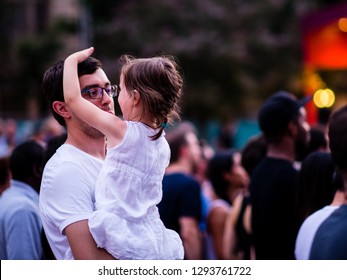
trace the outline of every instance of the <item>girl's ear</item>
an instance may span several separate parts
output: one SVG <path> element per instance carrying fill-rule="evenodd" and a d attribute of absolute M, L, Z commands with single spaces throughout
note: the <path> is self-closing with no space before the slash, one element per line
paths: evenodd
<path fill-rule="evenodd" d="M 64 118 L 70 118 L 71 116 L 71 115 L 69 111 L 65 102 L 61 101 L 54 101 L 52 105 L 53 110 L 58 114 L 62 116 Z"/>
<path fill-rule="evenodd" d="M 135 89 L 133 92 L 133 97 L 132 95 L 133 100 L 133 104 L 136 105 L 139 103 L 140 99 L 140 95 L 139 91 Z"/>

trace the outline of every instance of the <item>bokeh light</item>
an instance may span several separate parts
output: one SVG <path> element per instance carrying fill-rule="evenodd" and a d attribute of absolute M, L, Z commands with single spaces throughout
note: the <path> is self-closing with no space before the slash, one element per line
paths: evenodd
<path fill-rule="evenodd" d="M 347 32 L 347 18 L 340 18 L 338 22 L 338 26 L 341 31 L 343 32 Z"/>
<path fill-rule="evenodd" d="M 330 89 L 328 88 L 324 88 L 326 89 L 320 89 L 316 91 L 313 97 L 314 104 L 319 108 L 328 108 L 332 106 L 334 104 L 335 100 L 335 96 L 334 92 Z"/>

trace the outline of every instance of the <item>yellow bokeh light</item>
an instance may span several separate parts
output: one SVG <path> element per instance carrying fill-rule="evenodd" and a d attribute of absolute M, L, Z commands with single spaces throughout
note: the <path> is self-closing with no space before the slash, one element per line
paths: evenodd
<path fill-rule="evenodd" d="M 335 100 L 335 96 L 334 92 L 330 89 L 326 88 L 327 89 L 320 89 L 316 91 L 313 97 L 314 104 L 319 108 L 330 107 L 334 104 Z"/>
<path fill-rule="evenodd" d="M 339 18 L 338 25 L 339 29 L 343 32 L 347 32 L 347 18 L 341 18 L 340 20 Z"/>

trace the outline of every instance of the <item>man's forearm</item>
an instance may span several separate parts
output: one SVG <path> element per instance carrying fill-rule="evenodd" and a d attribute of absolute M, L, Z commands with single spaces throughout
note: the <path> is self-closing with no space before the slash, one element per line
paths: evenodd
<path fill-rule="evenodd" d="M 202 245 L 201 238 L 198 234 L 198 236 L 194 235 L 195 236 L 192 235 L 188 237 L 182 237 L 183 241 L 183 244 L 185 252 L 185 259 L 193 260 L 197 260 L 202 259 Z"/>
<path fill-rule="evenodd" d="M 194 260 L 202 259 L 202 236 L 199 227 L 198 222 L 195 218 L 191 217 L 181 217 L 179 220 L 181 229 L 180 234 L 183 244 L 185 252 L 185 258 L 188 259 L 196 259 Z"/>
<path fill-rule="evenodd" d="M 74 259 L 87 260 L 107 260 L 114 259 L 114 257 L 108 253 L 105 249 L 98 248 L 89 230 L 88 224 L 88 220 L 84 220 L 72 224 L 66 227 L 65 232 L 69 242 L 72 252 Z"/>

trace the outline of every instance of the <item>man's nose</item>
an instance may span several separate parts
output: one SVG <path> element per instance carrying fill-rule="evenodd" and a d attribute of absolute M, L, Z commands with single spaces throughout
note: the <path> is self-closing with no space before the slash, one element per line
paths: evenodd
<path fill-rule="evenodd" d="M 101 100 L 102 104 L 107 104 L 113 102 L 113 97 L 111 97 L 104 91 L 106 90 L 103 90 L 103 94 Z"/>

